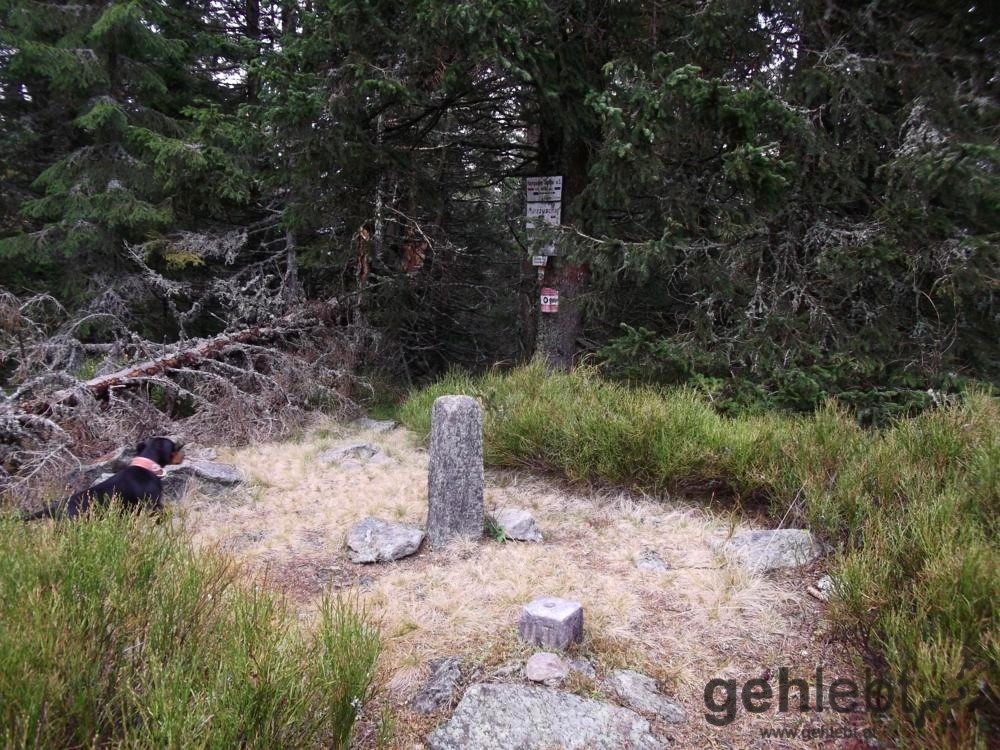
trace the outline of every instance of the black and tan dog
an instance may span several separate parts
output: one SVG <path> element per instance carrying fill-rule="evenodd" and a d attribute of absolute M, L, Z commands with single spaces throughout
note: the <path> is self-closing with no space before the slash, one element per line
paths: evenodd
<path fill-rule="evenodd" d="M 162 484 L 161 479 L 164 475 L 163 466 L 182 463 L 184 457 L 181 440 L 175 438 L 153 437 L 138 445 L 136 453 L 129 466 L 107 479 L 60 502 L 55 503 L 33 514 L 26 516 L 25 520 L 60 517 L 74 518 L 86 513 L 89 508 L 109 504 L 113 498 L 118 500 L 126 511 L 133 511 L 142 508 L 158 511 L 162 509 Z"/>

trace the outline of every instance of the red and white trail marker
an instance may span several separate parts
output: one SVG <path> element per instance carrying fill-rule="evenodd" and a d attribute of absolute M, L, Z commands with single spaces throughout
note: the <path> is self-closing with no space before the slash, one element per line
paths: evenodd
<path fill-rule="evenodd" d="M 543 287 L 540 294 L 541 310 L 542 313 L 554 313 L 558 312 L 559 304 L 559 292 L 555 289 Z"/>

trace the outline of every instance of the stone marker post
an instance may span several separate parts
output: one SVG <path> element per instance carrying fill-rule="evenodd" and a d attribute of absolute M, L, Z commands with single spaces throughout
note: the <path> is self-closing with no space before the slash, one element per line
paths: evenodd
<path fill-rule="evenodd" d="M 466 396 L 442 396 L 433 403 L 428 490 L 428 512 L 427 533 L 432 548 L 440 548 L 456 537 L 479 539 L 483 534 L 484 519 L 483 486 L 482 412 L 477 400 Z"/>
<path fill-rule="evenodd" d="M 552 597 L 541 597 L 524 606 L 519 621 L 518 629 L 521 640 L 534 645 L 548 648 L 565 649 L 571 644 L 583 641 L 583 609 L 579 603 L 571 600 Z"/>

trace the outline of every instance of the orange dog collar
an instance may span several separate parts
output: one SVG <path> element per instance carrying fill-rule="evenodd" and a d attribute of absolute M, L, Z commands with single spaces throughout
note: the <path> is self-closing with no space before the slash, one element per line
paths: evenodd
<path fill-rule="evenodd" d="M 140 457 L 134 457 L 129 465 L 139 467 L 149 471 L 158 477 L 164 477 L 165 472 L 162 466 L 148 458 Z"/>

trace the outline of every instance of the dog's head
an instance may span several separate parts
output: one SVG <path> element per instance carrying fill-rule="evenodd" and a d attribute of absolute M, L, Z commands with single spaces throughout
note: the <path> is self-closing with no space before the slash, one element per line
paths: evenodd
<path fill-rule="evenodd" d="M 176 436 L 170 437 L 152 437 L 137 445 L 136 456 L 147 458 L 162 466 L 181 463 L 184 459 L 183 446 L 183 440 Z"/>

